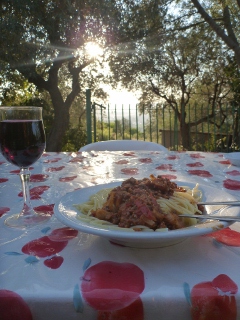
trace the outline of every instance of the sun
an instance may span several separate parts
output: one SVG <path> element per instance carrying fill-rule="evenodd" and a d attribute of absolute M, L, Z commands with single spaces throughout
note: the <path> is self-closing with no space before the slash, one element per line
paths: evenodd
<path fill-rule="evenodd" d="M 101 56 L 103 54 L 103 50 L 97 43 L 93 42 L 88 42 L 85 47 L 85 49 L 88 55 L 93 58 L 94 57 Z"/>

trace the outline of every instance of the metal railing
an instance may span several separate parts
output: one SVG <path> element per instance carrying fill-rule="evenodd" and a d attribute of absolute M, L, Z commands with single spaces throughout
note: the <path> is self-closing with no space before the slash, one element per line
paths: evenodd
<path fill-rule="evenodd" d="M 186 113 L 185 121 L 188 128 L 187 132 L 189 144 L 184 148 L 182 133 L 180 129 L 179 119 L 174 111 L 169 107 L 165 105 L 149 106 L 142 108 L 140 113 L 138 105 L 132 106 L 113 106 L 107 105 L 105 106 L 94 103 L 89 99 L 87 106 L 87 143 L 99 141 L 109 140 L 130 139 L 152 141 L 163 145 L 171 150 L 180 150 L 185 149 L 199 151 L 210 151 L 214 152 L 219 151 L 227 152 L 240 150 L 240 125 L 239 121 L 240 109 L 229 105 L 220 108 L 216 107 L 213 113 L 209 106 L 190 105 L 185 109 Z M 204 122 L 199 121 L 204 118 Z"/>

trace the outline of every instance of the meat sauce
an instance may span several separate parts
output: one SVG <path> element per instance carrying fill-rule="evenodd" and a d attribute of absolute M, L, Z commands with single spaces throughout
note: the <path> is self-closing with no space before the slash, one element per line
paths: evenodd
<path fill-rule="evenodd" d="M 176 183 L 172 182 L 168 179 L 160 176 L 155 177 L 151 174 L 150 178 L 145 178 L 141 180 L 137 180 L 132 177 L 123 182 L 122 185 L 115 188 L 110 192 L 107 199 L 102 208 L 92 211 L 91 215 L 99 219 L 108 221 L 120 227 L 127 228 L 142 225 L 154 230 L 161 228 L 167 228 L 171 230 L 179 229 L 184 227 L 184 224 L 182 220 L 177 214 L 173 212 L 166 214 L 164 214 L 156 200 L 161 197 L 169 199 L 168 198 L 173 195 L 175 190 L 185 192 L 185 190 L 178 187 Z M 136 231 L 141 230 L 136 227 Z"/>

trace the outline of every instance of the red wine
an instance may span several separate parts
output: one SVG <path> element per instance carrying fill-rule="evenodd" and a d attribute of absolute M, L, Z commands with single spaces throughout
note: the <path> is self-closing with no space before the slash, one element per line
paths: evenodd
<path fill-rule="evenodd" d="M 0 150 L 4 157 L 11 163 L 19 167 L 28 167 L 38 160 L 41 156 L 45 148 L 45 135 L 43 126 L 43 122 L 40 120 L 5 120 L 0 122 Z"/>

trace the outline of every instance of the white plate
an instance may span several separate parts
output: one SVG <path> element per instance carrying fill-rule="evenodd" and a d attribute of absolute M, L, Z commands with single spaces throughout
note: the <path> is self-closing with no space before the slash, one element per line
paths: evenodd
<path fill-rule="evenodd" d="M 230 160 L 231 163 L 236 166 L 240 166 L 240 152 L 230 152 L 232 153 L 225 154 L 224 157 L 225 159 Z"/>
<path fill-rule="evenodd" d="M 88 201 L 90 196 L 103 188 L 110 188 L 115 187 L 121 184 L 121 182 L 114 182 L 116 183 L 105 184 L 76 190 L 65 195 L 54 207 L 55 216 L 64 224 L 70 227 L 86 233 L 97 235 L 106 238 L 115 243 L 125 246 L 143 248 L 152 248 L 168 246 L 178 243 L 190 237 L 204 235 L 228 226 L 232 223 L 221 221 L 206 220 L 205 222 L 200 222 L 196 225 L 182 229 L 160 232 L 149 231 L 145 232 L 122 231 L 107 229 L 100 226 L 92 225 L 90 223 L 81 221 L 77 217 L 79 211 L 73 206 Z M 200 184 L 199 188 L 203 193 L 203 201 L 217 201 L 226 200 L 224 201 L 237 200 L 233 196 L 222 190 Z M 240 213 L 240 207 L 227 207 L 217 212 L 218 215 L 238 216 Z M 194 184 L 181 181 L 176 181 L 178 186 L 188 186 L 193 188 Z M 220 208 L 215 206 L 205 206 L 208 214 Z"/>

